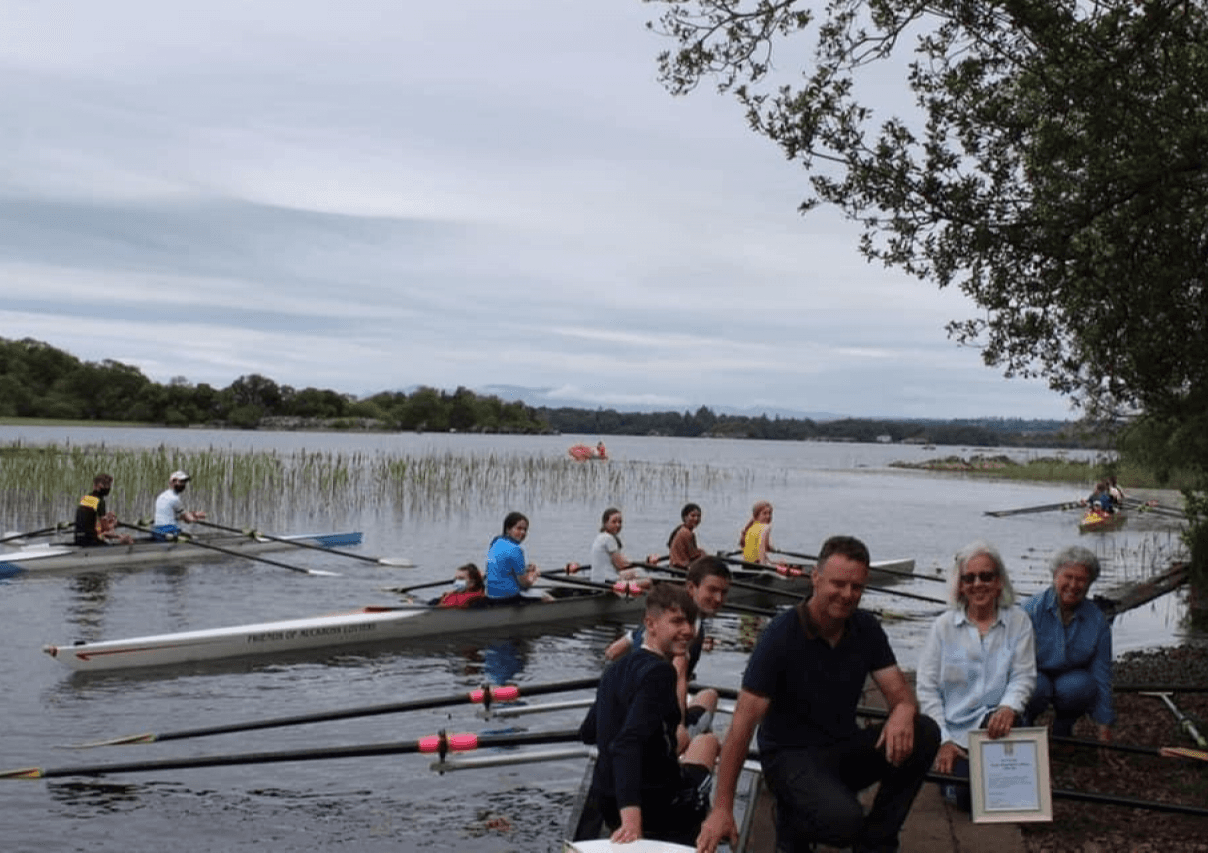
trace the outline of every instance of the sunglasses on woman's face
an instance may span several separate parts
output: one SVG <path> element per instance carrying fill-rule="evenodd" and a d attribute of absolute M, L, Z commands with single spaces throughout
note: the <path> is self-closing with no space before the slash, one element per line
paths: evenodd
<path fill-rule="evenodd" d="M 997 572 L 984 571 L 976 573 L 968 573 L 960 575 L 961 582 L 970 585 L 979 580 L 983 583 L 991 583 L 997 576 Z"/>

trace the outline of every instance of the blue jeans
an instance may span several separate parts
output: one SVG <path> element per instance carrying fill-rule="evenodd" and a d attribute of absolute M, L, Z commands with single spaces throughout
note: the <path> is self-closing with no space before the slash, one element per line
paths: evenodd
<path fill-rule="evenodd" d="M 1035 689 L 1025 711 L 1025 719 L 1032 722 L 1052 704 L 1055 715 L 1052 731 L 1054 735 L 1067 737 L 1072 735 L 1073 725 L 1092 708 L 1098 696 L 1098 685 L 1087 669 L 1074 669 L 1062 673 L 1038 671 Z"/>
<path fill-rule="evenodd" d="M 914 724 L 914 749 L 908 759 L 897 768 L 887 762 L 882 751 L 874 747 L 883 726 L 865 728 L 850 738 L 828 746 L 782 749 L 762 759 L 763 773 L 776 802 L 777 850 L 793 853 L 810 849 L 813 842 L 839 847 L 851 847 L 857 853 L 891 853 L 898 849 L 898 835 L 938 750 L 940 737 L 936 722 L 920 714 Z M 881 783 L 870 811 L 866 816 L 857 796 L 861 790 L 876 782 Z"/>

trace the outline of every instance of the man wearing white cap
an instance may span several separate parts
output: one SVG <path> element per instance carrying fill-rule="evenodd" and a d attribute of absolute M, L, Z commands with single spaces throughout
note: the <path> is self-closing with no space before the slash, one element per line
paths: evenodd
<path fill-rule="evenodd" d="M 190 478 L 184 471 L 178 470 L 170 474 L 170 487 L 157 497 L 155 505 L 154 528 L 157 538 L 180 533 L 179 522 L 192 523 L 206 518 L 205 511 L 191 511 L 185 509 L 180 495 L 185 491 Z"/>

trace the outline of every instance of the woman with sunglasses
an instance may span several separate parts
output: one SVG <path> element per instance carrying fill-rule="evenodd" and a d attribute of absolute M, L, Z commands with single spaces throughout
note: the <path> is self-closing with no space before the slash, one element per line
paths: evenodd
<path fill-rule="evenodd" d="M 968 777 L 968 734 L 975 729 L 985 729 L 992 739 L 1007 736 L 1023 712 L 1036 684 L 1035 644 L 1031 619 L 1015 602 L 1016 597 L 999 552 L 989 544 L 978 540 L 957 553 L 949 580 L 950 609 L 936 618 L 919 659 L 916 683 L 921 712 L 931 717 L 941 728 L 941 745 L 934 763 L 935 772 Z M 967 811 L 970 806 L 968 786 L 944 785 L 945 797 Z"/>

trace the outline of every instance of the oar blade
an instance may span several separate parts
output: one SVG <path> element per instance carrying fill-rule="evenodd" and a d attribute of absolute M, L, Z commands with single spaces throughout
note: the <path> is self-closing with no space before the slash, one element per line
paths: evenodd
<path fill-rule="evenodd" d="M 382 565 L 392 567 L 409 568 L 413 568 L 417 565 L 413 561 L 405 557 L 378 557 L 377 562 Z"/>
<path fill-rule="evenodd" d="M 75 744 L 64 744 L 61 748 L 76 749 L 83 749 L 110 746 L 144 744 L 156 742 L 159 737 L 153 733 L 143 733 L 127 736 L 123 736 L 97 741 Z"/>
<path fill-rule="evenodd" d="M 0 771 L 0 778 L 27 779 L 33 779 L 42 778 L 44 774 L 43 768 L 33 767 L 28 768 L 23 768 L 6 771 Z"/>
<path fill-rule="evenodd" d="M 1208 761 L 1208 750 L 1201 750 L 1182 747 L 1159 747 L 1159 754 L 1164 757 L 1172 757 L 1185 758 L 1202 761 Z"/>

